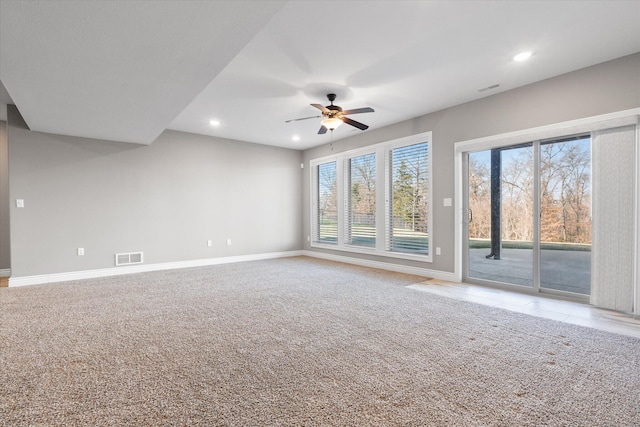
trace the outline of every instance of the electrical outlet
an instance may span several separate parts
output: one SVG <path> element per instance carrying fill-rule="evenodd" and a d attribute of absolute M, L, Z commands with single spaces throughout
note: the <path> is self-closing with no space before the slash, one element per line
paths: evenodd
<path fill-rule="evenodd" d="M 85 254 L 84 248 L 78 248 L 77 251 L 77 255 L 80 256 L 84 256 Z"/>
<path fill-rule="evenodd" d="M 227 239 L 226 242 L 227 246 L 231 246 L 231 239 Z"/>
<path fill-rule="evenodd" d="M 16 207 L 19 208 L 24 208 L 24 199 L 16 199 Z"/>
<path fill-rule="evenodd" d="M 441 255 L 441 249 L 440 247 L 436 247 L 436 255 Z"/>
<path fill-rule="evenodd" d="M 207 240 L 207 245 L 208 247 L 212 247 L 212 240 Z"/>

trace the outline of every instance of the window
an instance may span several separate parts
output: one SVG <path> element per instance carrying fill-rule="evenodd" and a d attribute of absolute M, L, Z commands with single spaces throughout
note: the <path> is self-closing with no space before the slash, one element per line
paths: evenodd
<path fill-rule="evenodd" d="M 318 189 L 317 194 L 317 215 L 316 234 L 313 241 L 336 244 L 338 237 L 338 222 L 337 217 L 338 213 L 337 204 L 337 186 L 336 161 L 318 165 L 317 170 L 318 177 L 317 182 Z"/>
<path fill-rule="evenodd" d="M 311 223 L 312 247 L 329 247 L 333 249 L 424 261 L 432 261 L 430 236 L 432 228 L 431 213 L 431 160 L 430 151 L 431 132 L 417 135 L 317 159 L 311 161 Z"/>
<path fill-rule="evenodd" d="M 428 239 L 428 215 L 429 211 L 428 182 L 428 149 L 427 142 L 395 148 L 390 151 L 390 166 L 391 173 L 389 213 L 390 221 L 388 229 L 388 250 L 406 252 L 428 253 L 429 244 Z"/>
<path fill-rule="evenodd" d="M 375 247 L 376 242 L 376 159 L 375 152 L 349 159 L 348 163 L 348 176 L 346 192 L 347 198 L 346 218 L 345 222 L 346 226 L 345 234 L 347 243 L 353 245 Z"/>

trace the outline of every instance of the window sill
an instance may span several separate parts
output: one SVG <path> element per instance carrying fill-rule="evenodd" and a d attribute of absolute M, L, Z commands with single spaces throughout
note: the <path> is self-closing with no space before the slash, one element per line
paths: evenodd
<path fill-rule="evenodd" d="M 371 255 L 379 256 L 380 257 L 393 258 L 423 262 L 433 262 L 432 255 L 416 254 L 402 252 L 380 251 L 373 248 L 362 247 L 350 245 L 325 244 L 317 242 L 311 242 L 310 246 L 314 248 L 330 250 L 342 252 L 347 252 Z"/>

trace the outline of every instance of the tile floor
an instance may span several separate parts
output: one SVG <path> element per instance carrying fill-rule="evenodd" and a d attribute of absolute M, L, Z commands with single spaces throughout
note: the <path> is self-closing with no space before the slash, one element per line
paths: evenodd
<path fill-rule="evenodd" d="M 543 295 L 531 295 L 499 289 L 463 283 L 455 283 L 432 279 L 421 283 L 409 286 L 409 288 L 420 291 L 428 292 L 448 297 L 487 305 L 536 316 L 565 322 L 640 338 L 640 318 L 614 311 L 601 309 L 585 304 L 563 300 Z"/>

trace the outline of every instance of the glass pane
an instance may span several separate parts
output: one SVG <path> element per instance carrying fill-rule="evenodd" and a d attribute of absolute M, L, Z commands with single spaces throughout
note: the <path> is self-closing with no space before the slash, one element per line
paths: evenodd
<path fill-rule="evenodd" d="M 578 139 L 546 143 L 540 146 L 540 227 L 541 243 L 540 262 L 541 266 L 540 277 L 540 285 L 545 288 L 590 295 L 591 267 L 591 152 L 589 136 Z"/>
<path fill-rule="evenodd" d="M 317 228 L 318 232 L 317 241 L 325 243 L 337 243 L 338 232 L 337 209 L 337 186 L 336 161 L 318 165 L 318 197 Z"/>
<path fill-rule="evenodd" d="M 348 242 L 353 245 L 375 247 L 376 240 L 375 205 L 375 197 L 376 155 L 372 153 L 350 159 L 350 177 L 349 212 L 347 220 L 347 230 Z"/>
<path fill-rule="evenodd" d="M 533 286 L 533 155 L 532 144 L 505 149 L 490 150 L 469 154 L 469 250 L 468 255 L 469 277 L 499 282 L 528 286 Z"/>
<path fill-rule="evenodd" d="M 427 142 L 398 148 L 391 150 L 391 166 L 392 178 L 390 207 L 391 211 L 391 220 L 389 238 L 390 249 L 394 251 L 410 252 L 428 254 L 428 149 Z"/>

